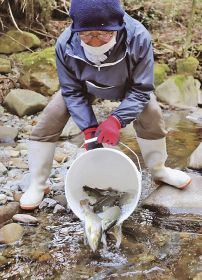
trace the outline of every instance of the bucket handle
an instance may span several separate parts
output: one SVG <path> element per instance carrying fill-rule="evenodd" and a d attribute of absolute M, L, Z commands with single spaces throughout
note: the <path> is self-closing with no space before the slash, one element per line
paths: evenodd
<path fill-rule="evenodd" d="M 139 170 L 142 176 L 142 170 L 139 159 L 136 153 L 130 148 L 125 144 L 123 142 L 119 141 L 119 145 L 120 144 L 126 148 L 134 155 L 135 155 L 136 158 L 138 163 Z M 97 141 L 97 138 L 99 137 L 95 137 L 87 140 L 86 139 L 83 145 L 81 146 L 82 148 L 84 144 L 86 144 L 91 143 Z"/>

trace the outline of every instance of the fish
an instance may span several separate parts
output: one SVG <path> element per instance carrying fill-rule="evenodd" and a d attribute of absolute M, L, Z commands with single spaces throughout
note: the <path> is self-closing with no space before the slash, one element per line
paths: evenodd
<path fill-rule="evenodd" d="M 95 252 L 99 246 L 102 236 L 102 219 L 95 213 L 94 213 L 89 204 L 89 200 L 87 199 L 80 201 L 80 204 L 83 210 L 84 214 L 84 224 L 85 234 L 88 243 L 93 252 Z"/>
<path fill-rule="evenodd" d="M 102 231 L 105 232 L 107 231 L 115 225 L 121 214 L 121 210 L 119 206 L 114 206 L 112 207 L 106 208 L 100 216 L 102 220 L 101 222 L 102 226 Z"/>
<path fill-rule="evenodd" d="M 99 213 L 103 211 L 103 207 L 120 206 L 120 202 L 125 195 L 126 193 L 125 192 L 121 192 L 114 190 L 111 188 L 106 189 L 92 188 L 85 185 L 84 187 L 83 185 L 83 191 L 87 193 L 90 199 L 94 198 L 95 200 L 95 202 L 91 203 L 91 206 L 93 206 L 93 209 L 95 213 Z"/>

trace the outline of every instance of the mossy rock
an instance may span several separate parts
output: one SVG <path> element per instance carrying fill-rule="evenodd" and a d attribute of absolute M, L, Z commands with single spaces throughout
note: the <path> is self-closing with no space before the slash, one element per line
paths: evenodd
<path fill-rule="evenodd" d="M 196 72 L 197 68 L 199 64 L 199 62 L 195 57 L 189 56 L 191 57 L 176 60 L 177 72 L 179 74 L 183 74 L 194 75 Z"/>
<path fill-rule="evenodd" d="M 39 38 L 35 35 L 31 33 L 27 32 L 21 32 L 17 30 L 13 31 L 10 31 L 6 33 L 2 36 L 0 38 L 0 53 L 7 54 L 15 53 L 23 51 L 27 49 L 28 48 L 34 48 L 39 47 L 41 43 Z"/>
<path fill-rule="evenodd" d="M 19 81 L 22 87 L 25 88 L 36 91 L 46 96 L 54 94 L 59 88 L 59 84 L 56 66 L 55 52 L 54 47 L 50 47 L 41 51 L 30 54 L 20 55 L 15 55 L 15 59 L 22 64 L 22 68 L 20 73 L 20 77 Z"/>
<path fill-rule="evenodd" d="M 177 74 L 179 75 L 174 75 L 172 76 L 163 83 L 159 85 L 156 89 L 156 93 L 158 100 L 159 100 L 173 106 L 183 105 L 188 106 L 197 106 L 198 100 L 198 95 L 200 91 L 200 83 L 199 81 L 194 79 L 193 76 L 183 75 L 181 75 Z"/>
<path fill-rule="evenodd" d="M 157 86 L 164 82 L 167 76 L 167 74 L 169 71 L 170 70 L 168 65 L 166 64 L 161 64 L 155 63 L 154 68 L 154 80 L 155 86 Z"/>
<path fill-rule="evenodd" d="M 0 73 L 10 73 L 11 71 L 11 63 L 9 59 L 0 58 Z"/>

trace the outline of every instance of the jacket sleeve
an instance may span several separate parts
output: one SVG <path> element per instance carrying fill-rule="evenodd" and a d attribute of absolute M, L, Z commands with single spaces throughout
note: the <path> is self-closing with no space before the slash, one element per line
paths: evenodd
<path fill-rule="evenodd" d="M 60 84 L 61 93 L 64 98 L 65 103 L 70 114 L 75 122 L 82 131 L 90 127 L 94 127 L 98 125 L 96 118 L 91 105 L 88 100 L 87 96 L 86 96 L 81 82 L 76 77 L 73 71 L 68 66 L 65 62 L 63 52 L 61 47 L 59 43 L 57 43 L 56 48 L 56 60 L 58 76 Z"/>
<path fill-rule="evenodd" d="M 111 113 L 119 119 L 123 128 L 132 121 L 134 121 L 143 110 L 150 100 L 150 94 L 153 93 L 154 87 L 154 72 L 153 74 L 154 63 L 153 52 L 150 35 L 146 31 L 146 36 L 138 36 L 141 38 L 135 38 L 133 44 L 131 53 L 129 53 L 128 62 L 128 67 L 130 72 L 129 79 L 129 87 L 124 98 L 118 108 L 117 108 Z"/>

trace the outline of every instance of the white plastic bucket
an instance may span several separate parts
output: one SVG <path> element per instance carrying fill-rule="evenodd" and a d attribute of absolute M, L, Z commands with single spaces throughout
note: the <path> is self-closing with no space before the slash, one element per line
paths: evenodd
<path fill-rule="evenodd" d="M 130 216 L 137 206 L 141 193 L 141 174 L 138 170 L 134 162 L 126 155 L 122 152 L 111 148 L 99 148 L 84 153 L 74 160 L 67 173 L 65 183 L 65 192 L 67 201 L 71 209 L 80 220 L 84 220 L 84 217 L 82 209 L 80 205 L 80 200 L 88 198 L 88 195 L 83 190 L 83 186 L 86 185 L 92 188 L 96 188 L 105 189 L 110 188 L 122 192 L 128 192 L 132 194 L 132 198 L 130 202 L 122 212 L 117 224 L 121 224 L 126 219 Z"/>

